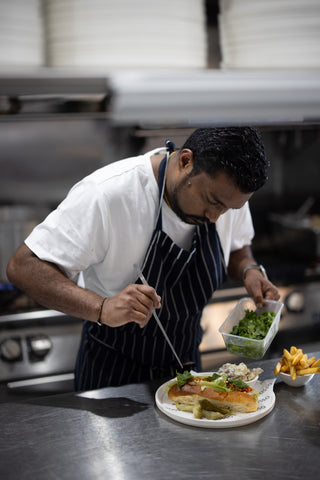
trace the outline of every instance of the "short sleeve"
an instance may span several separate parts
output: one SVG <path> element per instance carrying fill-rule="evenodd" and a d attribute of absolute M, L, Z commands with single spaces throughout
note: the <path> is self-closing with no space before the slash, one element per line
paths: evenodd
<path fill-rule="evenodd" d="M 252 219 L 248 202 L 240 209 L 236 210 L 230 210 L 223 215 L 220 216 L 217 222 L 217 228 L 224 253 L 226 263 L 228 264 L 230 255 L 231 252 L 240 249 L 246 245 L 251 245 L 254 234 L 254 229 Z"/>
<path fill-rule="evenodd" d="M 60 267 L 70 279 L 75 278 L 77 274 L 92 265 L 102 261 L 107 253 L 108 245 L 109 219 L 106 196 L 102 195 L 97 184 L 90 181 L 82 181 L 75 185 L 64 200 L 42 223 L 36 226 L 24 242 L 39 258 L 53 263 Z"/>

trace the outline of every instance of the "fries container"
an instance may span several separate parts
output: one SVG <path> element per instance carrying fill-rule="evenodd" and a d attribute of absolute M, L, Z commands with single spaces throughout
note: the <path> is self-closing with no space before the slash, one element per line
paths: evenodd
<path fill-rule="evenodd" d="M 296 380 L 292 380 L 291 375 L 283 372 L 279 372 L 279 378 L 285 383 L 290 386 L 295 387 L 300 387 L 305 385 L 311 381 L 314 376 L 314 374 L 310 374 L 298 376 L 297 375 Z"/>
<path fill-rule="evenodd" d="M 267 351 L 279 328 L 280 317 L 283 306 L 283 303 L 270 300 L 265 301 L 265 306 L 257 311 L 257 309 L 253 299 L 245 297 L 240 300 L 220 328 L 219 331 L 222 335 L 228 352 L 248 358 L 261 359 Z M 245 310 L 251 310 L 256 311 L 258 315 L 265 311 L 273 312 L 276 314 L 272 324 L 265 338 L 261 340 L 252 339 L 231 334 L 232 329 L 234 325 L 238 325 L 239 321 L 245 316 Z"/>

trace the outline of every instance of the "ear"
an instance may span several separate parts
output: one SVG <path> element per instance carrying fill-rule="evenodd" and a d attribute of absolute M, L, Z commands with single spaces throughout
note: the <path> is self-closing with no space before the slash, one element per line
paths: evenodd
<path fill-rule="evenodd" d="M 179 167 L 180 169 L 185 171 L 188 173 L 192 171 L 193 167 L 193 152 L 189 149 L 182 149 L 179 156 Z"/>

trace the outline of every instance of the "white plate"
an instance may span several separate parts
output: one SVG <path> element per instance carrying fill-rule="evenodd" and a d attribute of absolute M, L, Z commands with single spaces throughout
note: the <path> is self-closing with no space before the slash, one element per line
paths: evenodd
<path fill-rule="evenodd" d="M 258 408 L 256 412 L 250 413 L 241 413 L 228 417 L 217 420 L 198 419 L 194 418 L 193 413 L 184 412 L 177 409 L 174 402 L 170 400 L 166 392 L 166 387 L 176 379 L 172 379 L 158 388 L 155 397 L 157 407 L 166 415 L 177 422 L 192 426 L 207 428 L 228 428 L 241 426 L 253 423 L 259 420 L 271 412 L 275 404 L 275 396 L 273 388 L 276 379 L 269 379 L 262 382 L 256 381 L 255 388 L 259 395 L 258 399 Z M 199 373 L 199 375 L 203 375 L 203 373 Z"/>

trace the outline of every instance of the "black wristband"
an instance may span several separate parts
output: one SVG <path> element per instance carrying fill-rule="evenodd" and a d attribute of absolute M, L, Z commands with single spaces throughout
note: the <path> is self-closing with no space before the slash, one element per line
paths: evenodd
<path fill-rule="evenodd" d="M 98 325 L 100 326 L 104 325 L 101 323 L 101 319 L 102 311 L 105 300 L 107 300 L 107 297 L 104 297 L 102 300 L 99 311 L 97 322 Z"/>

